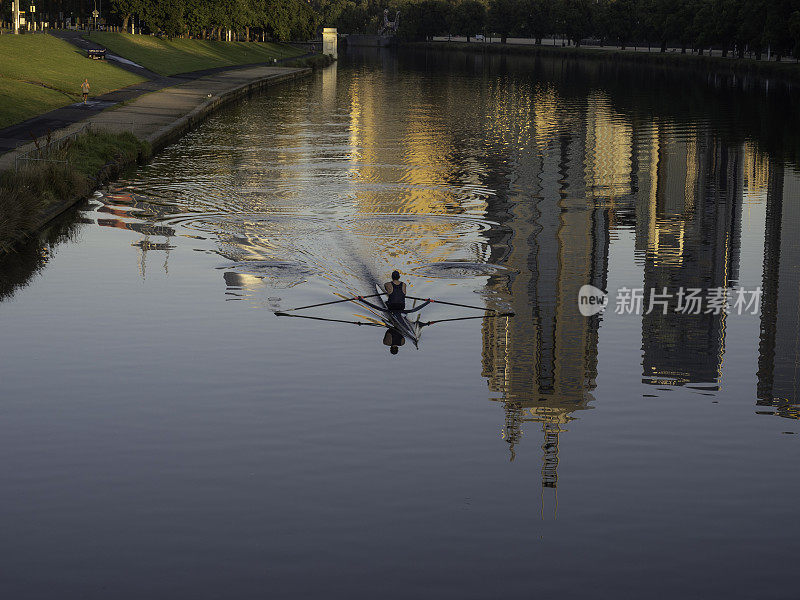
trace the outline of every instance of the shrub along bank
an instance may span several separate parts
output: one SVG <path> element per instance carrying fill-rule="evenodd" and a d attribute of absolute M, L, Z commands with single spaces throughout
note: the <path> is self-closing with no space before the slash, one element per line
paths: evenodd
<path fill-rule="evenodd" d="M 16 243 L 27 237 L 46 222 L 80 199 L 87 197 L 89 193 L 104 183 L 116 177 L 123 167 L 149 157 L 150 147 L 130 133 L 111 133 L 103 131 L 94 131 L 80 136 L 60 149 L 47 155 L 47 161 L 32 161 L 30 165 L 15 171 L 0 172 L 0 252 L 10 252 Z"/>

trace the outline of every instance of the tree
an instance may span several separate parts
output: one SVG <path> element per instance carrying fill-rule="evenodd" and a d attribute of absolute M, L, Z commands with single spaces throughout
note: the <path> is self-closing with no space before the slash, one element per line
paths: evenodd
<path fill-rule="evenodd" d="M 521 0 L 490 0 L 489 8 L 486 16 L 486 20 L 489 30 L 493 33 L 499 34 L 501 38 L 501 43 L 506 43 L 509 36 L 512 32 L 518 30 L 522 21 L 524 20 L 524 12 Z"/>
<path fill-rule="evenodd" d="M 560 0 L 560 8 L 565 28 L 565 32 L 576 46 L 580 46 L 582 40 L 588 37 L 595 31 L 596 5 L 593 0 Z"/>
<path fill-rule="evenodd" d="M 461 0 L 454 8 L 452 12 L 451 30 L 455 33 L 466 36 L 468 42 L 473 35 L 484 31 L 486 22 L 486 6 L 477 0 Z"/>
<path fill-rule="evenodd" d="M 347 2 L 344 6 L 337 20 L 333 22 L 340 31 L 348 33 L 365 33 L 367 29 L 370 19 L 366 6 L 352 2 Z"/>
<path fill-rule="evenodd" d="M 695 4 L 692 8 L 693 17 L 691 30 L 692 30 L 694 44 L 701 56 L 704 52 L 704 49 L 709 47 L 718 39 L 716 27 L 717 23 L 714 9 L 713 0 L 697 0 Z"/>
<path fill-rule="evenodd" d="M 800 10 L 792 12 L 789 19 L 789 29 L 793 47 L 791 48 L 796 59 L 800 54 Z"/>
<path fill-rule="evenodd" d="M 773 50 L 776 55 L 776 60 L 780 61 L 782 56 L 791 51 L 792 43 L 792 38 L 789 24 L 792 11 L 792 0 L 773 0 L 766 6 L 766 13 L 764 21 L 763 43 L 769 48 Z"/>
<path fill-rule="evenodd" d="M 213 3 L 206 0 L 186 0 L 186 10 L 185 23 L 190 34 L 206 40 L 208 30 L 212 28 L 212 23 L 211 19 L 212 13 Z"/>
<path fill-rule="evenodd" d="M 112 13 L 118 15 L 121 20 L 123 30 L 127 30 L 132 16 L 143 11 L 144 4 L 143 0 L 111 0 Z"/>
<path fill-rule="evenodd" d="M 763 46 L 765 19 L 765 7 L 762 0 L 743 0 L 739 6 L 739 12 L 738 21 L 739 25 L 737 35 L 741 42 L 740 49 L 740 57 L 743 55 L 745 45 L 756 54 L 756 58 L 760 59 Z"/>
<path fill-rule="evenodd" d="M 535 40 L 536 44 L 542 44 L 542 38 L 546 35 L 555 33 L 554 4 L 553 0 L 523 0 L 522 8 L 524 31 Z"/>
<path fill-rule="evenodd" d="M 723 57 L 727 56 L 732 45 L 736 42 L 738 25 L 737 18 L 739 10 L 739 0 L 715 0 L 714 20 L 716 24 L 716 34 L 717 40 L 721 47 Z"/>
<path fill-rule="evenodd" d="M 603 36 L 611 40 L 622 49 L 625 49 L 627 42 L 631 41 L 636 25 L 636 8 L 633 0 L 605 0 L 604 3 L 598 6 Z"/>
<path fill-rule="evenodd" d="M 185 8 L 186 8 L 185 0 L 171 0 L 168 2 L 162 2 L 158 0 L 148 0 L 143 3 L 142 19 L 151 31 L 164 35 L 170 39 L 184 34 L 186 30 L 184 19 Z"/>

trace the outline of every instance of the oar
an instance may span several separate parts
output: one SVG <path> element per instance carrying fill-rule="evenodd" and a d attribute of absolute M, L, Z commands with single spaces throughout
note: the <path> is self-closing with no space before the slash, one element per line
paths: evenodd
<path fill-rule="evenodd" d="M 424 300 L 433 303 L 473 309 L 484 311 L 490 311 L 498 313 L 500 312 L 495 309 L 487 308 L 450 302 L 426 298 L 422 298 L 410 296 L 405 297 L 418 300 Z"/>
<path fill-rule="evenodd" d="M 330 305 L 340 303 L 353 301 L 360 300 L 364 298 L 370 298 L 375 297 L 381 294 L 372 294 L 374 295 L 362 296 L 357 296 L 340 300 L 326 302 L 310 305 L 293 308 L 283 311 L 283 313 L 296 311 Z"/>
<path fill-rule="evenodd" d="M 301 318 L 314 320 L 334 322 L 349 324 L 363 325 L 381 327 L 385 327 L 382 325 L 364 321 L 353 321 L 318 317 L 301 315 L 293 315 L 278 311 L 274 313 L 276 316 L 283 317 Z"/>
<path fill-rule="evenodd" d="M 429 326 L 435 324 L 446 322 L 469 320 L 476 319 L 492 318 L 505 317 L 511 317 L 515 316 L 515 313 L 501 313 L 493 315 L 486 315 L 469 317 L 453 318 L 443 319 L 425 322 L 420 324 L 424 326 Z"/>

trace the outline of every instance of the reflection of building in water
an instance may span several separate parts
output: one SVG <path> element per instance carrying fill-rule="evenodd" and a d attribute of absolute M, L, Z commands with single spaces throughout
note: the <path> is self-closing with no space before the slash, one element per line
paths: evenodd
<path fill-rule="evenodd" d="M 321 79 L 321 98 L 322 106 L 326 113 L 335 113 L 337 98 L 337 86 L 338 62 L 322 70 Z"/>
<path fill-rule="evenodd" d="M 800 186 L 800 173 L 792 168 L 777 165 L 770 168 L 768 190 L 767 216 L 765 237 L 761 329 L 757 393 L 759 406 L 774 406 L 778 414 L 785 417 L 800 418 L 800 403 L 798 399 L 800 384 L 800 273 Z"/>
<path fill-rule="evenodd" d="M 709 289 L 728 286 L 738 275 L 742 189 L 741 184 L 742 154 L 740 148 L 730 148 L 694 132 L 685 132 L 680 136 L 662 133 L 653 138 L 656 151 L 639 152 L 639 187 L 637 195 L 637 249 L 644 250 L 643 353 L 643 382 L 659 385 L 679 385 L 698 382 L 718 383 L 724 347 L 725 314 L 715 314 L 693 314 L 676 312 L 678 289 L 700 288 L 704 297 Z M 661 293 L 665 287 L 673 297 L 665 315 L 659 306 L 646 315 L 650 292 Z"/>
<path fill-rule="evenodd" d="M 481 141 L 466 138 L 473 129 L 462 127 L 462 119 L 472 126 L 486 119 L 485 104 L 464 105 L 463 98 L 474 91 L 465 80 L 456 80 L 438 91 L 439 97 L 432 99 L 430 88 L 424 87 L 406 90 L 408 96 L 403 103 L 391 96 L 395 88 L 373 82 L 372 77 L 385 78 L 386 74 L 356 77 L 340 88 L 346 96 L 349 124 L 349 145 L 357 150 L 350 156 L 348 177 L 353 211 L 359 215 L 356 250 L 365 264 L 391 260 L 391 265 L 379 264 L 377 270 L 396 266 L 402 270 L 438 261 L 484 262 L 491 251 L 480 221 L 493 190 L 485 181 L 491 174 L 484 164 L 488 159 Z"/>
<path fill-rule="evenodd" d="M 605 200 L 613 205 L 616 199 L 631 194 L 632 182 L 632 145 L 633 128 L 612 111 L 607 100 L 599 92 L 589 95 L 587 108 L 586 161 L 586 182 L 588 195 L 596 200 Z"/>
<path fill-rule="evenodd" d="M 769 160 L 766 154 L 758 151 L 752 143 L 744 143 L 743 166 L 743 187 L 749 196 L 755 196 L 766 201 L 767 192 L 769 183 Z"/>
<path fill-rule="evenodd" d="M 588 283 L 605 290 L 608 252 L 608 210 L 603 202 L 587 201 L 587 183 L 594 185 L 591 175 L 597 163 L 586 159 L 591 155 L 596 157 L 597 145 L 602 143 L 594 131 L 588 136 L 585 122 L 559 124 L 553 131 L 573 131 L 574 135 L 546 138 L 546 131 L 533 131 L 520 151 L 511 151 L 517 177 L 508 193 L 508 202 L 493 206 L 488 216 L 510 230 L 507 242 L 509 250 L 504 264 L 519 273 L 511 282 L 491 279 L 488 286 L 508 301 L 516 315 L 512 318 L 485 319 L 483 326 L 483 373 L 491 390 L 499 394 L 505 410 L 504 439 L 509 443 L 512 461 L 526 421 L 540 423 L 544 435 L 542 478 L 543 487 L 556 487 L 560 435 L 576 410 L 586 408 L 595 385 L 599 318 L 579 315 L 577 300 L 579 288 Z M 551 102 L 543 101 L 540 106 L 550 119 L 560 119 Z M 531 122 L 535 124 L 540 105 L 535 102 Z"/>

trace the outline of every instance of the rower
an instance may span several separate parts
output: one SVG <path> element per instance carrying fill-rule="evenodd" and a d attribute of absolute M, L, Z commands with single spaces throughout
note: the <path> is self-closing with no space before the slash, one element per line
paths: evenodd
<path fill-rule="evenodd" d="M 405 310 L 406 289 L 406 284 L 400 281 L 400 273 L 396 270 L 392 272 L 392 280 L 384 284 L 384 290 L 388 293 L 388 297 L 386 301 L 387 307 L 390 311 L 401 311 Z"/>

